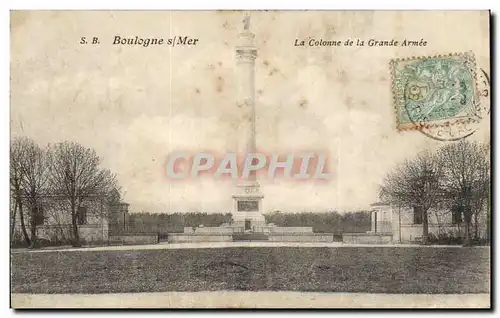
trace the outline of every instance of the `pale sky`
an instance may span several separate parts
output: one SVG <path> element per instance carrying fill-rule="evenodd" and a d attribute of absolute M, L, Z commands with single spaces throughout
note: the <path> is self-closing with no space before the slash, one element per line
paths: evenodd
<path fill-rule="evenodd" d="M 131 204 L 131 211 L 168 212 L 230 212 L 234 186 L 231 182 L 209 179 L 179 182 L 167 181 L 162 174 L 163 162 L 170 152 L 181 150 L 195 151 L 212 150 L 222 153 L 232 151 L 238 131 L 238 114 L 236 87 L 238 80 L 234 47 L 242 27 L 243 14 L 239 12 L 51 12 L 13 13 L 11 30 L 11 136 L 27 135 L 41 144 L 72 140 L 95 149 L 102 160 L 103 166 L 115 172 L 124 191 L 124 199 Z M 283 153 L 315 149 L 329 152 L 334 177 L 330 182 L 261 180 L 261 190 L 264 195 L 264 211 L 279 210 L 289 212 L 367 209 L 377 199 L 378 186 L 386 173 L 397 163 L 426 148 L 435 149 L 443 144 L 416 132 L 396 132 L 389 66 L 390 58 L 473 51 L 479 67 L 489 70 L 488 14 L 475 12 L 432 13 L 426 12 L 323 12 L 252 12 L 251 28 L 259 51 L 255 66 L 257 147 L 267 152 Z M 328 40 L 409 38 L 415 40 L 426 39 L 428 46 L 415 48 L 403 47 L 294 47 L 295 40 L 309 37 Z M 149 37 L 189 36 L 200 39 L 194 47 L 132 47 L 111 45 L 115 35 Z M 486 120 L 473 139 L 488 140 L 490 131 Z M 81 36 L 99 36 L 100 45 L 79 45 Z"/>

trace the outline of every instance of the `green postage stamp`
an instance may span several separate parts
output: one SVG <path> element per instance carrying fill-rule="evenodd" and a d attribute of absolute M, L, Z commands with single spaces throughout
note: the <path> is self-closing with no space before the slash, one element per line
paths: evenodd
<path fill-rule="evenodd" d="M 448 127 L 457 124 L 471 123 L 477 120 L 476 111 L 478 102 L 476 84 L 476 63 L 473 53 L 457 53 L 445 55 L 439 55 L 431 57 L 416 57 L 397 59 L 392 59 L 391 64 L 393 97 L 398 130 L 419 130 L 442 126 Z"/>

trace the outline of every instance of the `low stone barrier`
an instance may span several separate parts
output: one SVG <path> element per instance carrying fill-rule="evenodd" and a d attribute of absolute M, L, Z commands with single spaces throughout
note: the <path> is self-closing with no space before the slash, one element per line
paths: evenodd
<path fill-rule="evenodd" d="M 195 231 L 188 232 L 188 234 L 193 234 L 191 233 L 198 234 L 218 234 L 216 235 L 223 234 L 229 234 L 233 233 L 233 228 L 231 227 L 199 227 L 194 230 Z"/>
<path fill-rule="evenodd" d="M 158 244 L 158 233 L 131 233 L 129 234 L 125 234 L 109 236 L 109 245 L 135 245 L 154 244 Z"/>
<path fill-rule="evenodd" d="M 393 242 L 393 238 L 392 233 L 344 233 L 342 236 L 342 242 L 348 244 L 389 244 Z"/>
<path fill-rule="evenodd" d="M 268 233 L 272 232 L 272 230 L 276 227 L 268 226 L 256 226 L 254 227 L 253 228 L 254 232 L 264 233 Z"/>
<path fill-rule="evenodd" d="M 275 226 L 270 229 L 271 233 L 286 233 L 295 234 L 299 233 L 320 234 L 322 233 L 313 233 L 313 228 L 311 227 L 281 227 Z"/>
<path fill-rule="evenodd" d="M 218 234 L 210 233 L 192 233 L 188 234 L 184 233 L 168 233 L 168 243 L 178 243 L 201 242 L 232 242 L 232 233 L 222 233 Z"/>
<path fill-rule="evenodd" d="M 333 234 L 331 233 L 309 233 L 305 232 L 293 233 L 279 233 L 271 232 L 269 235 L 269 241 L 276 242 L 325 242 L 330 243 L 334 241 Z"/>

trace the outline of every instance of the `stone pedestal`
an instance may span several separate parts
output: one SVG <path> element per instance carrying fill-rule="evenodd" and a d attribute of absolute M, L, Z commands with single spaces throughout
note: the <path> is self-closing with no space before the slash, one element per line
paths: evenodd
<path fill-rule="evenodd" d="M 255 231 L 265 225 L 265 218 L 262 213 L 263 209 L 262 204 L 263 195 L 260 191 L 260 187 L 257 181 L 248 181 L 248 182 L 238 184 L 236 193 L 233 196 L 233 207 L 232 212 L 233 226 L 241 227 L 245 231 Z"/>

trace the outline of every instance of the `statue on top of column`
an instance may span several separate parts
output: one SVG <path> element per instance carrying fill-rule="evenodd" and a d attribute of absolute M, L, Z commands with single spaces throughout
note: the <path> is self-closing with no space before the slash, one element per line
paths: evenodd
<path fill-rule="evenodd" d="M 250 15 L 246 14 L 243 20 L 243 26 L 245 31 L 248 31 L 250 27 Z"/>

